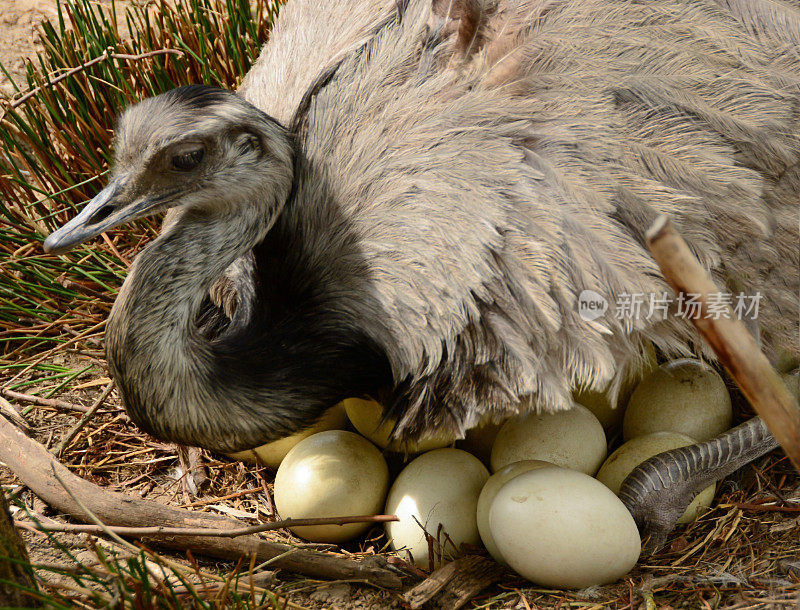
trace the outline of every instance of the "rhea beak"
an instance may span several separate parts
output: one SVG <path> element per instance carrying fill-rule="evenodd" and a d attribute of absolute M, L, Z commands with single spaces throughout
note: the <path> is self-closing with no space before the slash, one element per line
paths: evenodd
<path fill-rule="evenodd" d="M 116 226 L 145 215 L 146 211 L 154 207 L 157 202 L 147 201 L 137 201 L 135 205 L 131 205 L 124 192 L 124 187 L 126 180 L 124 176 L 117 176 L 109 184 L 88 203 L 78 215 L 46 238 L 43 247 L 45 252 L 58 254 L 62 253 Z"/>

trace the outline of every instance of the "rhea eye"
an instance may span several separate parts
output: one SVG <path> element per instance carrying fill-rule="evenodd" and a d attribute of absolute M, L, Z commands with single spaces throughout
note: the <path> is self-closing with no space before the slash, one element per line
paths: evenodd
<path fill-rule="evenodd" d="M 198 148 L 184 152 L 183 152 L 172 157 L 172 167 L 177 170 L 182 171 L 187 171 L 195 169 L 201 162 L 204 156 L 204 149 Z"/>

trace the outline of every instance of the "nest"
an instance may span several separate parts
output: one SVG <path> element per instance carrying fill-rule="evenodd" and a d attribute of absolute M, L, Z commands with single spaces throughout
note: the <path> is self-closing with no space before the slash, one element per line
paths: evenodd
<path fill-rule="evenodd" d="M 213 0 L 178 1 L 170 4 L 135 6 L 123 17 L 83 0 L 62 5 L 62 23 L 42 26 L 43 54 L 27 67 L 28 93 L 2 102 L 0 132 L 5 145 L 0 157 L 0 337 L 0 411 L 55 455 L 74 474 L 99 486 L 162 506 L 182 507 L 206 516 L 223 515 L 249 525 L 276 520 L 272 496 L 273 472 L 207 453 L 179 453 L 175 447 L 152 440 L 128 420 L 108 377 L 102 349 L 103 325 L 132 256 L 155 232 L 149 221 L 108 234 L 103 241 L 59 257 L 42 255 L 39 245 L 44 235 L 73 215 L 76 207 L 99 191 L 108 166 L 111 123 L 118 110 L 134 100 L 194 81 L 234 88 L 252 64 L 278 10 L 280 3 Z M 794 608 L 800 603 L 800 477 L 781 452 L 773 452 L 721 483 L 712 509 L 690 525 L 675 530 L 664 550 L 641 561 L 631 573 L 615 584 L 570 592 L 545 590 L 499 569 L 474 548 L 449 573 L 437 572 L 432 578 L 389 550 L 380 523 L 357 541 L 340 546 L 307 544 L 282 528 L 263 534 L 267 540 L 288 545 L 303 557 L 321 556 L 365 562 L 396 575 L 400 589 L 364 583 L 370 575 L 334 580 L 298 576 L 278 558 L 257 564 L 248 556 L 238 561 L 216 561 L 200 554 L 159 551 L 83 528 L 47 506 L 8 469 L 0 466 L 0 482 L 13 501 L 12 511 L 27 546 L 40 597 L 55 607 L 404 608 L 408 607 L 527 608 Z M 739 422 L 751 414 L 740 395 L 735 405 Z M 60 530 L 44 533 L 37 521 L 43 525 Z"/>

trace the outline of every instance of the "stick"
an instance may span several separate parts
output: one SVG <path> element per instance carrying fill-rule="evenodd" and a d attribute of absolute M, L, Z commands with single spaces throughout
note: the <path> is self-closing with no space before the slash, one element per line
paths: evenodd
<path fill-rule="evenodd" d="M 691 320 L 717 355 L 720 361 L 765 423 L 796 468 L 800 473 L 800 411 L 782 381 L 742 322 L 736 318 L 728 307 L 728 317 L 707 317 L 709 295 L 720 293 L 708 273 L 698 262 L 666 216 L 660 216 L 647 232 L 647 243 L 653 257 L 660 267 L 665 277 L 676 293 L 699 295 L 700 313 Z"/>
<path fill-rule="evenodd" d="M 469 600 L 491 584 L 501 579 L 506 569 L 489 558 L 473 555 L 467 555 L 445 565 L 435 571 L 424 581 L 405 593 L 402 597 L 412 610 L 418 610 L 425 606 L 451 610 L 457 610 L 467 604 Z"/>
<path fill-rule="evenodd" d="M 68 411 L 85 413 L 89 411 L 89 408 L 60 400 L 44 398 L 28 394 L 26 394 L 3 388 L 4 389 L 0 389 L 0 394 L 8 398 L 20 401 L 31 403 L 38 406 L 46 407 Z"/>
<path fill-rule="evenodd" d="M 234 529 L 189 528 L 154 526 L 132 527 L 106 526 L 107 530 L 118 535 L 138 538 L 158 535 L 165 536 L 207 536 L 225 538 L 232 538 L 280 529 L 301 526 L 324 525 L 341 525 L 355 523 L 382 523 L 399 520 L 395 515 L 364 515 L 362 516 L 352 516 L 298 519 L 287 519 Z M 43 523 L 36 525 L 18 521 L 16 525 L 42 531 L 99 534 L 103 534 L 106 530 L 96 525 L 59 523 Z"/>
<path fill-rule="evenodd" d="M 156 50 L 138 55 L 122 54 L 112 53 L 113 48 L 109 47 L 102 55 L 94 58 L 77 67 L 71 69 L 41 86 L 34 88 L 19 98 L 9 103 L 12 109 L 18 107 L 26 102 L 44 88 L 53 86 L 59 82 L 91 66 L 111 58 L 115 59 L 132 60 L 140 60 L 158 55 L 169 54 L 180 56 L 184 55 L 183 51 L 175 49 L 166 49 Z"/>
<path fill-rule="evenodd" d="M 113 389 L 113 382 L 108 384 L 103 392 L 95 401 L 88 410 L 81 418 L 68 432 L 52 453 L 59 458 L 69 444 L 94 416 Z"/>
<path fill-rule="evenodd" d="M 42 605 L 37 601 L 37 585 L 30 565 L 26 547 L 22 539 L 12 525 L 13 521 L 9 513 L 8 506 L 4 491 L 0 488 L 0 604 L 21 607 L 38 607 Z"/>
<path fill-rule="evenodd" d="M 0 418 L 0 461 L 4 462 L 25 485 L 52 507 L 77 519 L 87 521 L 90 517 L 70 496 L 52 474 L 54 470 L 74 493 L 104 524 L 113 526 L 136 527 L 146 524 L 158 523 L 166 527 L 232 530 L 241 528 L 241 523 L 233 519 L 209 513 L 196 512 L 165 506 L 119 493 L 107 491 L 73 474 L 53 457 L 43 446 L 23 434 L 4 418 Z M 327 579 L 360 580 L 373 585 L 394 589 L 402 586 L 399 577 L 387 567 L 386 561 L 380 557 L 371 557 L 358 561 L 319 553 L 303 549 L 294 549 L 293 553 L 274 563 L 274 567 L 316 578 Z M 197 536 L 156 535 L 144 537 L 143 542 L 163 547 L 180 550 L 190 549 L 195 553 L 236 561 L 241 557 L 254 554 L 259 562 L 267 561 L 290 550 L 290 546 L 271 542 L 253 534 L 232 538 Z"/>
<path fill-rule="evenodd" d="M 26 434 L 30 434 L 30 427 L 25 419 L 16 409 L 13 405 L 0 395 L 0 413 L 15 423 L 16 426 L 23 430 Z"/>

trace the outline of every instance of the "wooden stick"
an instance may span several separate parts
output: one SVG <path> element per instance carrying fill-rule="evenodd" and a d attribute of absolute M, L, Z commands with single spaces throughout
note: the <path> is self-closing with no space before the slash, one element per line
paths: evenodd
<path fill-rule="evenodd" d="M 38 396 L 27 394 L 4 388 L 1 388 L 0 393 L 7 398 L 33 404 L 39 406 L 69 411 L 84 413 L 89 412 L 89 407 L 85 407 L 81 405 L 77 405 L 56 399 L 43 398 Z"/>
<path fill-rule="evenodd" d="M 30 433 L 30 426 L 25 419 L 10 402 L 1 396 L 0 397 L 0 413 L 12 421 L 13 421 L 16 426 L 23 430 L 26 434 Z"/>
<path fill-rule="evenodd" d="M 185 528 L 175 527 L 152 526 L 132 527 L 106 526 L 107 530 L 118 535 L 139 538 L 157 535 L 182 536 L 207 536 L 227 538 L 232 538 L 280 529 L 301 526 L 326 525 L 341 525 L 355 523 L 382 523 L 399 520 L 395 515 L 364 515 L 362 516 L 351 516 L 316 518 L 300 519 L 287 519 L 234 529 Z M 51 522 L 38 524 L 18 521 L 15 525 L 42 531 L 99 534 L 104 533 L 104 529 L 97 525 L 75 524 Z"/>
<path fill-rule="evenodd" d="M 646 236 L 648 245 L 653 257 L 660 267 L 665 278 L 677 294 L 698 295 L 699 311 L 692 321 L 715 352 L 720 361 L 765 423 L 796 468 L 800 473 L 800 410 L 782 381 L 741 320 L 737 319 L 728 306 L 728 316 L 706 317 L 710 295 L 720 293 L 707 271 L 702 267 L 666 216 L 660 216 L 648 231 Z"/>
<path fill-rule="evenodd" d="M 412 610 L 419 610 L 424 606 L 450 610 L 457 610 L 467 604 L 469 600 L 491 584 L 501 579 L 506 570 L 505 568 L 489 558 L 476 555 L 467 555 L 445 565 L 432 573 L 428 578 L 405 593 L 403 597 Z"/>
<path fill-rule="evenodd" d="M 8 606 L 25 607 L 40 607 L 41 605 L 36 598 L 38 590 L 32 569 L 29 564 L 28 555 L 24 542 L 12 525 L 13 521 L 9 513 L 8 506 L 4 491 L 0 488 L 0 604 L 4 607 Z"/>
<path fill-rule="evenodd" d="M 25 485 L 52 507 L 81 521 L 87 521 L 90 517 L 68 494 L 53 474 L 57 473 L 75 495 L 105 524 L 113 526 L 134 527 L 156 523 L 165 527 L 182 528 L 205 528 L 223 530 L 239 529 L 243 525 L 236 520 L 209 513 L 197 512 L 165 506 L 119 493 L 108 491 L 73 474 L 59 462 L 39 443 L 25 436 L 6 419 L 0 416 L 0 458 Z M 388 566 L 383 558 L 375 556 L 358 561 L 310 551 L 268 541 L 260 536 L 252 534 L 235 538 L 195 536 L 154 535 L 142 539 L 148 544 L 179 550 L 190 549 L 195 553 L 236 561 L 243 556 L 255 555 L 258 562 L 265 562 L 293 549 L 293 552 L 274 562 L 274 567 L 316 578 L 327 579 L 359 580 L 374 585 L 389 588 L 400 588 L 401 580 Z"/>
<path fill-rule="evenodd" d="M 67 71 L 54 79 L 29 91 L 18 99 L 11 101 L 10 106 L 13 110 L 26 102 L 44 88 L 53 86 L 63 80 L 93 65 L 111 58 L 116 59 L 130 60 L 133 61 L 152 57 L 157 55 L 170 54 L 181 56 L 185 54 L 183 51 L 175 49 L 161 49 L 137 55 L 123 54 L 112 53 L 113 47 L 109 47 L 103 54 Z"/>

